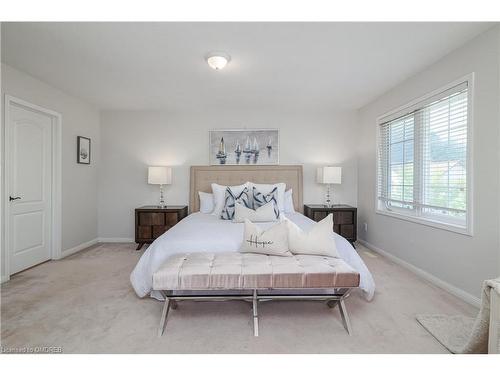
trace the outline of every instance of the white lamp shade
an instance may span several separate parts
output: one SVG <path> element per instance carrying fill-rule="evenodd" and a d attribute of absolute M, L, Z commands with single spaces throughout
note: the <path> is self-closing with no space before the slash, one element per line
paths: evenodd
<path fill-rule="evenodd" d="M 151 184 L 167 185 L 172 183 L 172 172 L 171 168 L 163 166 L 149 166 L 148 169 L 148 183 Z"/>
<path fill-rule="evenodd" d="M 318 168 L 317 173 L 317 181 L 318 183 L 327 184 L 341 184 L 342 167 L 339 167 L 325 166 L 323 167 Z"/>

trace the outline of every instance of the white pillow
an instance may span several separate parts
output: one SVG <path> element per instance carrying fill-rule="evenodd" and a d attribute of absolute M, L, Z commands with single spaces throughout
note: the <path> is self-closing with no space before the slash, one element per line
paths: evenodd
<path fill-rule="evenodd" d="M 270 202 L 254 210 L 243 205 L 239 203 L 235 203 L 235 212 L 233 222 L 243 222 L 247 219 L 253 222 L 268 222 L 277 221 L 276 215 L 274 209 L 274 202 Z"/>
<path fill-rule="evenodd" d="M 234 194 L 234 195 L 239 196 L 245 187 L 247 187 L 247 183 L 240 185 L 234 186 L 226 186 L 217 184 L 212 182 L 211 186 L 212 188 L 212 192 L 214 196 L 214 209 L 212 214 L 218 216 L 219 218 L 224 207 L 224 202 L 225 202 L 224 198 L 225 196 L 226 188 L 229 187 Z"/>
<path fill-rule="evenodd" d="M 246 219 L 244 223 L 244 230 L 243 241 L 239 251 L 243 253 L 254 253 L 270 255 L 285 256 L 292 256 L 288 246 L 287 223 L 283 221 L 265 230 L 263 230 L 253 223 Z"/>
<path fill-rule="evenodd" d="M 292 189 L 290 189 L 284 193 L 284 212 L 287 213 L 294 213 L 295 211 L 293 201 L 293 195 Z"/>
<path fill-rule="evenodd" d="M 199 194 L 200 206 L 200 212 L 202 213 L 209 214 L 213 212 L 214 208 L 214 195 L 210 193 L 207 193 L 199 191 L 198 194 Z"/>
<path fill-rule="evenodd" d="M 339 258 L 333 233 L 333 215 L 329 214 L 328 216 L 319 222 L 315 223 L 309 231 L 305 232 L 290 220 L 286 220 L 288 227 L 288 237 L 290 250 L 293 254 L 316 255 L 320 255 Z"/>
<path fill-rule="evenodd" d="M 270 193 L 276 186 L 278 189 L 278 193 L 277 200 L 278 208 L 280 212 L 285 212 L 284 203 L 284 196 L 286 187 L 286 183 L 266 184 L 258 184 L 250 182 L 247 182 L 248 186 L 251 191 L 254 186 L 259 192 L 263 194 L 267 194 Z"/>

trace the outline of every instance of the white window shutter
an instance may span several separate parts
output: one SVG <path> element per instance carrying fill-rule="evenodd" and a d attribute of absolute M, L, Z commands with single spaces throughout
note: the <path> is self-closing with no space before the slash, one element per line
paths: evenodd
<path fill-rule="evenodd" d="M 468 82 L 463 82 L 409 107 L 382 120 L 379 125 L 378 176 L 377 183 L 378 209 L 403 215 L 447 223 L 465 228 L 467 224 L 468 196 L 468 129 L 469 95 Z"/>

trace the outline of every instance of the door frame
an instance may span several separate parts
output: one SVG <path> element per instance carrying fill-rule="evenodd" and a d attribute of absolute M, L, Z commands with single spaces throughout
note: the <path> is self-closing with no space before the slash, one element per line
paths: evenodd
<path fill-rule="evenodd" d="M 25 107 L 30 110 L 39 112 L 52 118 L 52 186 L 51 197 L 52 201 L 51 218 L 51 237 L 50 241 L 51 251 L 51 259 L 60 259 L 62 252 L 62 180 L 62 114 L 13 96 L 5 94 L 5 122 L 4 147 L 4 171 L 5 175 L 3 188 L 4 192 L 3 201 L 5 205 L 3 222 L 4 224 L 4 237 L 3 241 L 5 252 L 5 276 L 8 281 L 10 278 L 10 263 L 11 249 L 6 247 L 10 244 L 9 232 L 10 218 L 9 189 L 10 183 L 9 179 L 11 170 L 11 145 L 9 144 L 10 134 L 10 118 L 11 106 Z"/>

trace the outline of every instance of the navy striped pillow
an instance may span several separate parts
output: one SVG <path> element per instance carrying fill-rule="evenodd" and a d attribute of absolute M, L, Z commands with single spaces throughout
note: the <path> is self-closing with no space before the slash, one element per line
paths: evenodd
<path fill-rule="evenodd" d="M 253 187 L 252 192 L 253 209 L 255 210 L 260 207 L 270 202 L 273 202 L 274 210 L 277 220 L 281 214 L 280 213 L 277 202 L 278 196 L 278 187 L 274 187 L 268 194 L 264 194 L 258 191 L 256 187 Z"/>
<path fill-rule="evenodd" d="M 251 208 L 250 195 L 247 187 L 245 187 L 241 193 L 237 196 L 233 193 L 229 187 L 227 187 L 225 192 L 224 205 L 220 218 L 224 220 L 231 220 L 234 218 L 235 210 L 235 203 L 239 203 L 243 205 L 248 208 Z"/>

